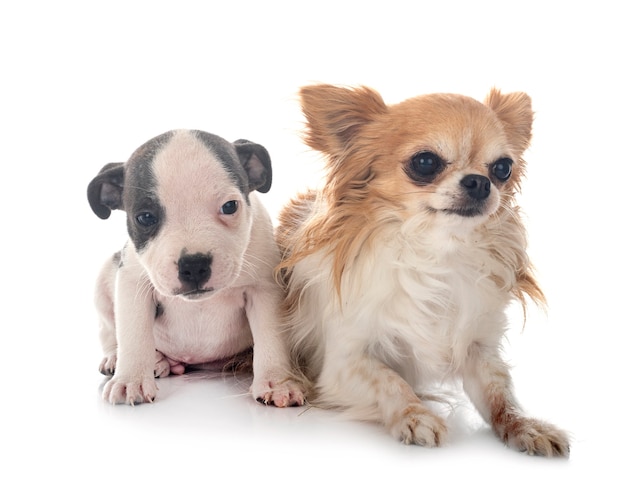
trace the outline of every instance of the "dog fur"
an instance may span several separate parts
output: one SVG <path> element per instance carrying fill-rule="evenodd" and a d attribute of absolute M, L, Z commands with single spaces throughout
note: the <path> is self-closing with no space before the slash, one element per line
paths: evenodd
<path fill-rule="evenodd" d="M 280 258 L 269 216 L 253 191 L 267 192 L 271 185 L 271 162 L 268 152 L 260 145 L 242 139 L 232 144 L 215 135 L 195 130 L 178 130 L 165 133 L 148 141 L 135 151 L 126 163 L 106 164 L 88 186 L 88 198 L 93 211 L 104 220 L 116 209 L 126 210 L 129 238 L 124 248 L 105 263 L 96 285 L 96 305 L 100 315 L 100 334 L 104 355 L 100 368 L 102 373 L 114 375 L 104 386 L 103 396 L 108 402 L 133 404 L 153 401 L 157 391 L 155 377 L 184 373 L 189 367 L 221 367 L 230 362 L 245 361 L 253 347 L 253 380 L 250 393 L 259 401 L 279 406 L 300 405 L 304 402 L 302 387 L 292 376 L 279 310 L 283 294 L 273 277 L 273 270 Z"/>
<path fill-rule="evenodd" d="M 570 453 L 568 435 L 552 425 L 526 416 L 515 399 L 509 370 L 501 356 L 501 344 L 507 325 L 505 310 L 512 300 L 544 302 L 544 296 L 534 277 L 526 250 L 526 235 L 515 200 L 526 167 L 522 156 L 530 141 L 533 116 L 530 97 L 524 93 L 503 94 L 494 88 L 483 103 L 455 94 L 422 95 L 390 106 L 373 89 L 317 85 L 301 88 L 300 99 L 306 120 L 305 143 L 325 155 L 327 172 L 324 188 L 297 196 L 283 209 L 276 235 L 284 257 L 277 273 L 287 291 L 285 306 L 295 360 L 314 385 L 312 404 L 343 409 L 356 418 L 380 422 L 400 441 L 434 447 L 446 441 L 447 423 L 427 406 L 424 396 L 445 380 L 461 380 L 466 394 L 503 442 L 530 455 L 566 456 Z"/>

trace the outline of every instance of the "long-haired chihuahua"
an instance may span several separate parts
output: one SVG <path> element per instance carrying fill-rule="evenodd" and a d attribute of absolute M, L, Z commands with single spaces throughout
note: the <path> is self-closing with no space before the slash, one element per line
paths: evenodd
<path fill-rule="evenodd" d="M 377 92 L 366 87 L 350 88 L 327 85 L 313 85 L 300 89 L 300 100 L 306 120 L 305 143 L 325 155 L 327 175 L 323 188 L 297 196 L 281 212 L 277 236 L 284 257 L 277 272 L 287 291 L 285 310 L 288 316 L 295 359 L 314 387 L 312 403 L 349 411 L 355 418 L 380 422 L 401 442 L 435 447 L 445 442 L 447 423 L 428 406 L 426 395 L 443 380 L 460 380 L 468 397 L 504 444 L 527 453 L 549 456 L 569 456 L 568 434 L 550 424 L 525 415 L 514 396 L 509 369 L 501 356 L 501 343 L 507 328 L 506 308 L 512 301 L 546 303 L 526 252 L 527 236 L 515 200 L 525 169 L 524 152 L 530 142 L 533 113 L 529 96 L 521 92 L 505 94 L 493 88 L 483 103 L 457 94 L 433 94 L 416 97 L 388 106 Z"/>

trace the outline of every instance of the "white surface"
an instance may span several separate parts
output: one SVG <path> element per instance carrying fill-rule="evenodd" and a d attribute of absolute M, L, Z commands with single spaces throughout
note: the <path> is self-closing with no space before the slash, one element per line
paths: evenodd
<path fill-rule="evenodd" d="M 437 8 L 399 2 L 175 2 L 106 2 L 60 2 L 4 3 L 0 8 L 0 117 L 3 284 L 0 342 L 3 352 L 0 476 L 1 484 L 217 484 L 307 484 L 408 483 L 565 484 L 575 481 L 623 485 L 621 398 L 623 394 L 624 262 L 624 119 L 623 26 L 615 2 L 596 1 L 583 8 L 579 2 L 437 2 Z M 551 305 L 547 317 L 532 309 L 523 332 L 519 309 L 514 309 L 508 350 L 520 400 L 530 413 L 569 429 L 574 436 L 569 462 L 530 458 L 503 448 L 469 410 L 456 412 L 450 444 L 436 450 L 399 445 L 377 426 L 341 421 L 335 415 L 315 410 L 264 408 L 245 395 L 246 385 L 219 378 L 183 377 L 161 380 L 157 403 L 135 407 L 111 406 L 100 401 L 99 348 L 91 291 L 101 262 L 125 241 L 123 213 L 103 222 L 90 212 L 86 198 L 86 185 L 106 161 L 124 161 L 141 142 L 171 128 L 200 128 L 231 139 L 246 138 L 264 144 L 274 159 L 274 187 L 263 199 L 274 215 L 292 194 L 320 181 L 318 160 L 298 139 L 301 120 L 295 96 L 299 86 L 314 81 L 368 85 L 379 90 L 388 103 L 431 91 L 455 91 L 482 99 L 491 86 L 528 92 L 533 98 L 536 118 L 532 148 L 525 154 L 530 168 L 521 201 L 529 220 L 530 250 Z"/>

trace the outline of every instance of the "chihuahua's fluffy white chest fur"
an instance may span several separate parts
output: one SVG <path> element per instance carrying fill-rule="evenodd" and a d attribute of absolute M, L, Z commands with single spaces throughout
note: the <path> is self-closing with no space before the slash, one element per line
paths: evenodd
<path fill-rule="evenodd" d="M 504 310 L 511 298 L 510 291 L 514 284 L 515 276 L 511 269 L 519 252 L 503 255 L 484 243 L 486 230 L 471 231 L 424 228 L 420 221 L 415 219 L 377 229 L 375 238 L 362 247 L 349 268 L 344 269 L 340 296 L 335 292 L 329 257 L 319 252 L 305 258 L 293 270 L 291 286 L 305 288 L 308 297 L 301 299 L 298 325 L 294 328 L 296 341 L 302 343 L 311 341 L 322 345 L 310 348 L 311 355 L 307 365 L 314 376 L 323 370 L 324 356 L 339 344 L 337 352 L 354 355 L 367 353 L 394 369 L 419 393 L 446 379 L 458 377 L 465 363 L 470 347 L 477 342 L 498 347 L 507 326 Z M 512 232 L 511 243 L 523 249 L 526 243 L 522 233 Z M 324 401 L 333 401 L 328 394 L 333 382 L 324 385 Z M 344 362 L 326 358 L 327 367 Z M 499 227 L 506 226 L 506 221 L 499 221 Z M 518 218 L 513 213 L 507 217 Z M 336 393 L 345 393 L 337 388 Z"/>

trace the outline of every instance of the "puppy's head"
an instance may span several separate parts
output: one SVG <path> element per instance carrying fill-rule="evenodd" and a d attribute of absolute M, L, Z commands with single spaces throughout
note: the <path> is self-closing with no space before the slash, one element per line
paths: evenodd
<path fill-rule="evenodd" d="M 232 144 L 217 136 L 205 132 L 180 130 L 165 133 L 150 140 L 135 151 L 126 163 L 106 164 L 88 186 L 88 200 L 94 212 L 102 219 L 108 218 L 112 209 L 126 210 L 128 233 L 139 258 L 155 288 L 162 294 L 192 299 L 210 296 L 213 292 L 230 285 L 240 273 L 244 254 L 249 242 L 252 217 L 249 195 L 252 190 L 267 192 L 271 185 L 271 162 L 268 153 L 262 146 L 241 139 Z"/>
<path fill-rule="evenodd" d="M 523 93 L 502 94 L 494 88 L 483 103 L 461 95 L 435 94 L 416 97 L 394 105 L 386 105 L 378 93 L 368 88 L 349 89 L 326 85 L 318 85 L 301 89 L 301 102 L 307 121 L 306 142 L 313 148 L 327 154 L 329 184 L 326 192 L 331 205 L 345 206 L 357 201 L 361 204 L 369 202 L 380 208 L 381 201 L 404 219 L 418 215 L 421 221 L 449 227 L 452 232 L 474 227 L 496 212 L 518 188 L 525 166 L 522 155 L 530 140 L 533 115 L 529 96 Z"/>

